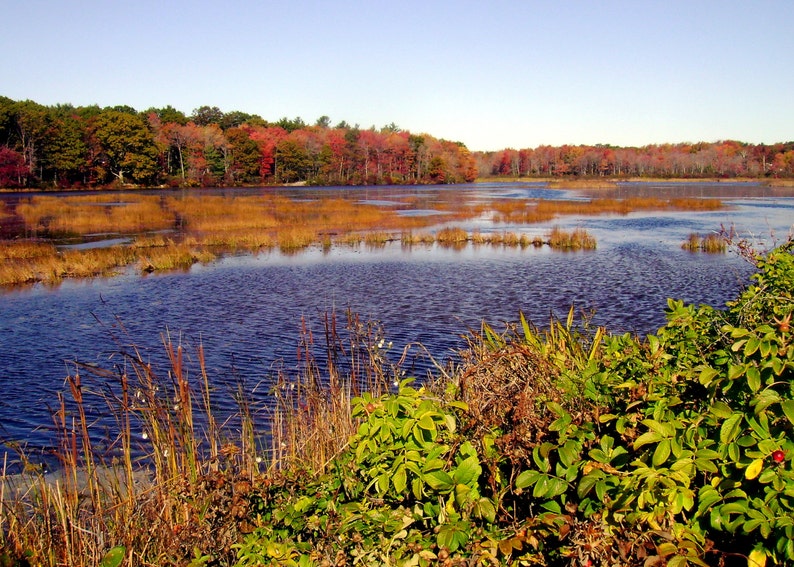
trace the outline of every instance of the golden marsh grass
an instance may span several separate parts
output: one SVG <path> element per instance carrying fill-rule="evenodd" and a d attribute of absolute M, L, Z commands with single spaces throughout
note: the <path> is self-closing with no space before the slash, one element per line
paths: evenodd
<path fill-rule="evenodd" d="M 35 234 L 42 232 L 58 235 L 63 234 L 83 235 L 101 233 L 131 233 L 172 228 L 174 223 L 174 213 L 163 208 L 159 197 L 150 195 L 127 194 L 109 195 L 98 195 L 57 197 L 49 196 L 35 196 L 17 205 L 16 211 L 24 220 L 27 230 Z"/>
<path fill-rule="evenodd" d="M 339 198 L 295 199 L 272 193 L 257 195 L 170 195 L 165 197 L 139 193 L 115 193 L 64 197 L 38 196 L 25 199 L 17 205 L 16 212 L 24 221 L 27 235 L 42 236 L 108 234 L 142 234 L 165 230 L 169 235 L 137 236 L 126 252 L 113 247 L 111 252 L 88 251 L 61 253 L 52 245 L 31 239 L 22 243 L 0 243 L 0 285 L 41 281 L 57 281 L 65 277 L 88 277 L 108 274 L 123 266 L 137 264 L 147 270 L 183 267 L 192 259 L 203 262 L 228 252 L 257 252 L 266 248 L 294 252 L 315 244 L 327 249 L 336 244 L 354 246 L 364 243 L 377 248 L 392 240 L 400 240 L 403 245 L 432 244 L 458 246 L 467 243 L 525 247 L 551 244 L 564 248 L 587 248 L 593 246 L 592 238 L 576 234 L 569 240 L 530 238 L 526 235 L 505 233 L 469 234 L 460 227 L 446 227 L 433 234 L 429 227 L 491 215 L 493 221 L 526 224 L 545 222 L 567 215 L 625 214 L 639 210 L 714 210 L 724 206 L 714 199 L 658 199 L 654 198 L 598 199 L 576 201 L 519 199 L 467 202 L 452 193 L 434 197 L 418 195 L 395 198 L 402 207 L 437 212 L 429 215 L 402 215 L 396 210 Z M 146 250 L 153 247 L 173 248 L 170 252 Z M 74 267 L 63 266 L 65 260 L 76 262 Z"/>
<path fill-rule="evenodd" d="M 721 201 L 714 199 L 679 198 L 668 200 L 644 197 L 640 198 L 617 199 L 605 198 L 578 201 L 564 200 L 516 200 L 495 202 L 493 221 L 498 222 L 519 222 L 528 224 L 546 222 L 565 215 L 593 215 L 616 214 L 624 215 L 636 211 L 668 210 L 675 211 L 709 211 L 718 210 L 724 207 Z"/>
<path fill-rule="evenodd" d="M 691 233 L 681 247 L 686 250 L 693 252 L 720 253 L 726 252 L 727 248 L 727 243 L 725 238 L 719 234 L 711 233 L 703 237 L 696 233 Z"/>

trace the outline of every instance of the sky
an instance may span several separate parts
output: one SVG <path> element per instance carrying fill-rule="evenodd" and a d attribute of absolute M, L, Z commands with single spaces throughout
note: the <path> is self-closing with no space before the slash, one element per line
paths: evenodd
<path fill-rule="evenodd" d="M 129 105 L 139 110 L 170 105 L 188 114 L 203 105 L 256 114 L 270 121 L 299 117 L 311 124 L 322 116 L 367 128 L 394 124 L 403 129 L 461 143 L 475 151 L 571 144 L 607 144 L 626 146 L 733 139 L 754 144 L 794 141 L 794 0 L 361 0 L 0 0 L 3 28 L 0 39 L 0 96 L 52 105 Z"/>

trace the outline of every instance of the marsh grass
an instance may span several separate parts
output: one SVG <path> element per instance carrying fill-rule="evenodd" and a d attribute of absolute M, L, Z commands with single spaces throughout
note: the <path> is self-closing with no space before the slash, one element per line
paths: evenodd
<path fill-rule="evenodd" d="M 132 233 L 147 230 L 159 230 L 172 227 L 174 222 L 174 213 L 162 208 L 160 198 L 156 196 L 136 194 L 97 195 L 57 197 L 49 196 L 36 196 L 17 205 L 16 210 L 25 222 L 27 230 L 35 234 L 42 233 L 53 235 L 82 235 L 100 233 Z"/>
<path fill-rule="evenodd" d="M 459 227 L 446 227 L 439 230 L 436 234 L 436 241 L 441 245 L 455 245 L 465 243 L 469 241 L 469 235 L 465 230 Z"/>
<path fill-rule="evenodd" d="M 399 199 L 403 206 L 438 211 L 436 215 L 401 215 L 395 210 L 338 198 L 291 199 L 278 194 L 218 196 L 214 195 L 160 196 L 134 193 L 119 193 L 60 197 L 36 196 L 19 203 L 15 212 L 24 219 L 27 234 L 33 237 L 83 236 L 93 234 L 143 234 L 158 231 L 172 231 L 170 235 L 137 236 L 127 252 L 116 246 L 110 252 L 83 251 L 64 253 L 50 244 L 32 240 L 27 244 L 0 243 L 0 286 L 38 282 L 57 282 L 64 278 L 112 275 L 123 267 L 137 264 L 144 271 L 186 268 L 194 262 L 206 262 L 225 254 L 277 249 L 290 254 L 318 244 L 327 250 L 334 244 L 377 248 L 397 239 L 405 246 L 435 244 L 447 247 L 461 247 L 467 243 L 519 247 L 550 245 L 562 249 L 590 248 L 595 245 L 591 236 L 578 233 L 568 240 L 557 238 L 544 241 L 515 233 L 468 234 L 460 227 L 448 226 L 434 233 L 429 227 L 481 217 L 490 213 L 494 221 L 527 224 L 546 222 L 565 215 L 626 214 L 635 210 L 713 210 L 723 206 L 720 201 L 709 199 L 597 199 L 577 201 L 514 199 L 469 203 L 448 194 L 436 200 L 423 196 L 410 196 Z M 67 260 L 75 265 L 63 265 Z"/>
<path fill-rule="evenodd" d="M 597 244 L 595 238 L 584 229 L 580 228 L 576 228 L 572 231 L 565 231 L 558 227 L 553 227 L 547 237 L 549 246 L 556 249 L 578 250 L 580 249 L 591 250 L 596 248 Z"/>
<path fill-rule="evenodd" d="M 703 237 L 696 233 L 691 233 L 681 247 L 691 252 L 722 253 L 726 252 L 728 246 L 726 237 L 722 234 L 710 233 Z"/>
<path fill-rule="evenodd" d="M 402 232 L 400 239 L 402 244 L 406 246 L 419 245 L 419 244 L 430 245 L 435 242 L 435 236 L 432 232 L 424 231 L 415 232 L 410 230 Z"/>
<path fill-rule="evenodd" d="M 55 473 L 35 470 L 10 475 L 7 457 L 0 471 L 0 560 L 2 565 L 95 566 L 111 554 L 122 554 L 125 565 L 231 565 L 235 558 L 234 545 L 249 528 L 251 491 L 298 470 L 321 472 L 342 449 L 358 424 L 351 414 L 351 398 L 367 390 L 377 395 L 391 391 L 402 376 L 408 346 L 396 362 L 391 361 L 381 326 L 348 312 L 339 321 L 335 313 L 327 314 L 317 337 L 304 322 L 297 349 L 297 365 L 275 370 L 266 400 L 241 383 L 229 393 L 237 409 L 233 415 L 217 413 L 218 393 L 211 383 L 202 345 L 191 350 L 164 334 L 162 363 L 150 362 L 121 336 L 115 364 L 109 369 L 76 363 L 66 380 L 66 391 L 59 396 L 52 417 L 59 438 L 54 454 L 60 466 Z M 99 407 L 107 408 L 106 418 L 114 421 L 116 432 L 110 439 L 97 421 Z M 196 564 L 198 554 L 206 559 Z"/>
<path fill-rule="evenodd" d="M 667 200 L 655 198 L 640 197 L 623 199 L 601 198 L 577 201 L 569 200 L 518 200 L 500 201 L 495 204 L 493 220 L 497 222 L 513 223 L 518 222 L 530 224 L 550 221 L 560 216 L 617 214 L 625 215 L 635 211 L 667 210 L 684 211 L 710 211 L 724 208 L 723 202 L 715 199 L 680 198 Z"/>

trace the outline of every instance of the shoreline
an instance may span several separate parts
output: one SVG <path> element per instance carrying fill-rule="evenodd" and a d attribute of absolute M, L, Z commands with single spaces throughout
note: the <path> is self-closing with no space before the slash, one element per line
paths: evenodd
<path fill-rule="evenodd" d="M 724 178 L 714 177 L 692 178 L 675 177 L 671 178 L 657 177 L 619 177 L 575 178 L 542 176 L 538 177 L 477 177 L 472 184 L 497 183 L 544 183 L 553 188 L 587 188 L 614 187 L 621 183 L 642 184 L 646 183 L 715 184 L 732 184 L 753 183 L 769 187 L 794 187 L 794 178 L 760 178 L 746 177 Z M 40 188 L 24 187 L 16 188 L 0 187 L 0 194 L 19 193 L 62 193 L 102 191 L 137 191 L 170 190 L 177 191 L 199 189 L 228 188 L 219 186 L 193 187 L 143 186 L 128 185 L 123 187 L 111 186 L 82 187 L 78 188 Z M 305 182 L 273 185 L 265 184 L 248 184 L 228 187 L 229 189 L 264 188 L 293 188 L 310 187 L 314 188 L 333 187 L 348 187 L 352 188 L 373 187 L 412 187 L 418 184 L 364 185 L 309 185 Z M 440 186 L 445 184 L 434 184 Z"/>

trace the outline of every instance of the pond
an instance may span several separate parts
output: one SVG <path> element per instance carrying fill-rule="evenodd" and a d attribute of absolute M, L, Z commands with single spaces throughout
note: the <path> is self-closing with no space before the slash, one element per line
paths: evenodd
<path fill-rule="evenodd" d="M 597 189 L 597 194 L 619 198 L 641 194 L 721 198 L 728 208 L 705 212 L 650 212 L 584 217 L 563 217 L 537 226 L 495 225 L 485 216 L 463 224 L 464 228 L 543 234 L 552 226 L 586 228 L 599 242 L 595 251 L 563 252 L 542 248 L 517 248 L 468 245 L 456 250 L 435 245 L 404 246 L 396 241 L 377 248 L 355 247 L 312 248 L 296 254 L 264 253 L 229 257 L 185 271 L 141 276 L 133 272 L 112 278 L 65 282 L 56 287 L 38 286 L 0 292 L 0 440 L 22 442 L 32 449 L 52 447 L 51 414 L 67 375 L 75 371 L 74 360 L 108 369 L 121 362 L 118 352 L 134 343 L 146 360 L 163 362 L 163 334 L 184 345 L 188 355 L 203 344 L 212 386 L 228 395 L 220 405 L 232 411 L 231 393 L 240 382 L 266 403 L 268 386 L 277 368 L 294 368 L 303 320 L 317 337 L 322 335 L 324 315 L 334 312 L 343 320 L 346 310 L 381 324 L 392 355 L 398 357 L 411 344 L 406 368 L 422 377 L 431 365 L 424 352 L 443 362 L 466 344 L 462 336 L 485 321 L 500 330 L 521 312 L 542 327 L 552 314 L 564 317 L 571 306 L 613 332 L 651 333 L 664 323 L 667 297 L 722 307 L 747 282 L 752 266 L 735 254 L 690 253 L 680 247 L 691 232 L 705 234 L 731 227 L 742 237 L 763 240 L 767 245 L 786 238 L 794 222 L 794 197 L 789 193 L 751 184 L 622 184 L 616 189 Z M 592 191 L 552 191 L 536 184 L 517 183 L 416 188 L 365 188 L 283 189 L 285 193 L 312 199 L 317 191 L 335 191 L 342 197 L 392 206 L 400 194 L 419 192 L 428 203 L 451 199 L 490 200 L 496 198 L 585 199 Z"/>

